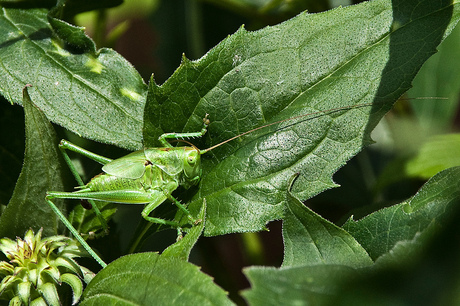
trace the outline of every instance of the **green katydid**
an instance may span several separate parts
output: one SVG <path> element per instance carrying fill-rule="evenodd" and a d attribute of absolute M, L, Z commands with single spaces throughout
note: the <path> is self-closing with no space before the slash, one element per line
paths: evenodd
<path fill-rule="evenodd" d="M 200 156 L 207 150 L 200 150 L 195 147 L 174 147 L 166 140 L 172 138 L 177 139 L 203 136 L 206 132 L 209 121 L 206 116 L 203 120 L 203 127 L 200 132 L 188 133 L 169 133 L 161 135 L 159 139 L 164 147 L 160 148 L 148 148 L 134 152 L 118 159 L 114 160 L 94 154 L 67 141 L 62 140 L 59 146 L 67 163 L 80 186 L 79 190 L 72 192 L 61 192 L 51 191 L 47 192 L 46 199 L 49 205 L 75 237 L 96 260 L 104 267 L 105 263 L 92 250 L 78 232 L 54 204 L 51 200 L 55 198 L 88 200 L 105 229 L 108 226 L 93 201 L 95 200 L 127 204 L 146 204 L 141 215 L 149 222 L 171 226 L 176 228 L 181 236 L 181 230 L 178 222 L 148 216 L 158 206 L 168 199 L 184 212 L 187 217 L 194 225 L 201 221 L 194 219 L 186 207 L 170 194 L 180 186 L 188 188 L 198 183 L 201 177 Z M 95 177 L 85 186 L 66 152 L 67 149 L 81 154 L 102 164 L 104 173 Z"/>
<path fill-rule="evenodd" d="M 299 119 L 303 121 L 313 117 L 349 109 L 372 106 L 372 103 L 364 103 L 305 114 L 267 124 L 228 139 L 207 149 L 201 150 L 192 145 L 186 146 L 173 147 L 166 139 L 174 139 L 179 140 L 185 138 L 200 137 L 204 135 L 210 122 L 206 114 L 201 131 L 188 133 L 167 133 L 160 136 L 159 140 L 163 147 L 159 148 L 148 148 L 135 152 L 114 160 L 95 154 L 63 140 L 59 146 L 67 163 L 80 186 L 76 192 L 61 192 L 51 191 L 47 193 L 46 200 L 53 210 L 79 242 L 104 268 L 105 264 L 91 248 L 51 200 L 56 198 L 88 200 L 92 206 L 103 227 L 107 228 L 106 222 L 92 200 L 129 204 L 145 204 L 142 214 L 143 218 L 150 222 L 170 226 L 177 229 L 180 237 L 181 229 L 177 221 L 161 219 L 148 216 L 152 211 L 168 199 L 174 203 L 184 214 L 193 226 L 201 221 L 195 219 L 184 205 L 170 194 L 180 186 L 187 188 L 197 184 L 201 177 L 201 169 L 200 156 L 205 153 L 233 140 L 263 128 L 284 122 Z M 103 173 L 95 177 L 88 183 L 84 185 L 65 150 L 70 150 L 81 154 L 102 164 Z"/>

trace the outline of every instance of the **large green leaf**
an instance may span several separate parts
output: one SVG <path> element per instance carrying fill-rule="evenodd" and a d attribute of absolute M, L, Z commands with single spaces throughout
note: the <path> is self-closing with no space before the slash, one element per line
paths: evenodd
<path fill-rule="evenodd" d="M 123 257 L 113 262 L 95 276 L 84 292 L 81 305 L 190 305 L 232 305 L 225 292 L 219 287 L 213 283 L 211 277 L 199 271 L 199 268 L 178 258 L 164 257 L 154 253 L 139 253 Z"/>
<path fill-rule="evenodd" d="M 205 197 L 208 205 L 205 235 L 214 235 L 233 232 L 262 230 L 268 221 L 282 218 L 288 181 L 293 173 L 301 172 L 293 188 L 294 194 L 302 201 L 326 189 L 336 187 L 331 177 L 338 168 L 370 142 L 369 133 L 397 98 L 408 89 L 416 73 L 426 59 L 435 52 L 437 46 L 458 21 L 458 5 L 443 1 L 399 1 L 379 0 L 317 14 L 302 14 L 279 25 L 252 32 L 242 29 L 222 42 L 195 63 L 186 59 L 169 80 L 161 86 L 150 83 L 145 115 L 144 139 L 146 146 L 154 146 L 159 135 L 164 132 L 199 131 L 203 115 L 208 112 L 211 123 L 203 141 L 195 141 L 201 147 L 210 146 L 258 126 L 293 116 L 364 103 L 373 103 L 372 107 L 363 107 L 313 116 L 307 121 L 286 123 L 256 132 L 217 148 L 203 157 L 203 176 L 199 191 L 190 205 L 191 210 L 197 212 Z"/>
<path fill-rule="evenodd" d="M 47 115 L 48 119 L 65 127 L 80 135 L 91 139 L 114 144 L 125 148 L 136 149 L 141 148 L 142 138 L 141 129 L 146 90 L 146 86 L 137 71 L 122 56 L 110 49 L 100 49 L 95 54 L 72 52 L 64 47 L 65 43 L 55 36 L 47 20 L 47 10 L 30 10 L 1 8 L 0 21 L 0 93 L 12 103 L 21 103 L 21 89 L 27 83 L 32 84 L 35 89 L 31 94 L 32 101 Z M 65 32 L 66 24 L 61 24 L 60 31 Z"/>
<path fill-rule="evenodd" d="M 29 228 L 33 228 L 36 232 L 40 227 L 44 227 L 44 235 L 57 235 L 58 226 L 62 226 L 58 218 L 45 202 L 45 194 L 47 190 L 64 190 L 64 184 L 62 177 L 63 161 L 57 148 L 57 137 L 52 126 L 41 111 L 32 104 L 26 88 L 24 90 L 24 103 L 26 134 L 26 145 L 23 168 L 17 182 L 11 199 L 0 218 L 0 237 L 9 237 L 14 238 L 17 236 L 21 237 Z M 57 201 L 58 206 L 63 209 L 62 201 Z"/>

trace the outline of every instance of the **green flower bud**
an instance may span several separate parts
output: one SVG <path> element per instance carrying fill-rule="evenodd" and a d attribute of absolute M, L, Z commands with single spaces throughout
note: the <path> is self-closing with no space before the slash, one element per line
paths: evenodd
<path fill-rule="evenodd" d="M 9 261 L 0 261 L 0 275 L 4 276 L 0 284 L 0 298 L 9 299 L 11 305 L 61 305 L 58 292 L 62 283 L 66 283 L 71 287 L 73 294 L 73 305 L 78 302 L 83 291 L 83 281 L 87 284 L 94 277 L 94 273 L 79 265 L 73 258 L 87 255 L 85 251 L 80 248 L 77 242 L 70 238 L 63 236 L 53 236 L 42 239 L 42 229 L 35 235 L 30 228 L 25 234 L 24 240 L 18 238 L 14 241 L 7 238 L 0 239 L 0 251 L 5 254 Z"/>

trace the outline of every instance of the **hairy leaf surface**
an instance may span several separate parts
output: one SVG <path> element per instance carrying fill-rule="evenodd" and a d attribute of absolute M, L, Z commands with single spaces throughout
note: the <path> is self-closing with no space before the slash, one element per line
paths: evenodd
<path fill-rule="evenodd" d="M 81 305 L 105 305 L 109 304 L 126 305 L 169 305 L 173 304 L 190 305 L 230 305 L 234 304 L 227 298 L 225 291 L 213 283 L 211 277 L 199 271 L 199 268 L 178 258 L 164 257 L 155 253 L 139 253 L 123 257 L 110 264 L 95 277 L 84 291 L 83 298 Z"/>
<path fill-rule="evenodd" d="M 302 14 L 282 24 L 253 32 L 242 29 L 223 41 L 195 63 L 186 59 L 169 80 L 160 86 L 150 83 L 145 115 L 144 139 L 146 146 L 154 146 L 159 135 L 164 132 L 199 131 L 203 116 L 208 112 L 211 123 L 203 141 L 195 141 L 201 147 L 209 147 L 258 126 L 299 115 L 318 112 L 365 103 L 373 103 L 369 106 L 312 115 L 307 120 L 285 122 L 253 133 L 217 148 L 203 157 L 203 176 L 199 190 L 190 206 L 197 213 L 204 197 L 208 204 L 205 235 L 262 230 L 269 221 L 282 218 L 288 181 L 294 173 L 301 173 L 293 187 L 294 194 L 302 201 L 322 191 L 336 186 L 332 179 L 333 173 L 371 141 L 369 134 L 396 99 L 408 89 L 416 73 L 426 59 L 436 51 L 436 47 L 458 21 L 457 6 L 447 1 L 400 1 L 378 0 L 316 14 Z"/>

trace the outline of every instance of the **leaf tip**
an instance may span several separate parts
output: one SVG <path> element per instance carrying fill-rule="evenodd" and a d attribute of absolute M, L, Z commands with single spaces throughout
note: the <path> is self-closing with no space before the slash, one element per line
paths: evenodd
<path fill-rule="evenodd" d="M 182 53 L 181 64 L 182 65 L 186 65 L 191 63 L 191 60 L 186 57 L 185 53 Z"/>
<path fill-rule="evenodd" d="M 22 92 L 23 94 L 23 102 L 24 106 L 26 104 L 32 103 L 30 96 L 28 92 L 28 88 L 33 86 L 30 84 L 26 84 L 23 88 Z"/>
<path fill-rule="evenodd" d="M 242 24 L 238 29 L 236 33 L 235 32 L 235 36 L 237 34 L 243 34 L 248 32 L 246 29 L 244 24 Z"/>

